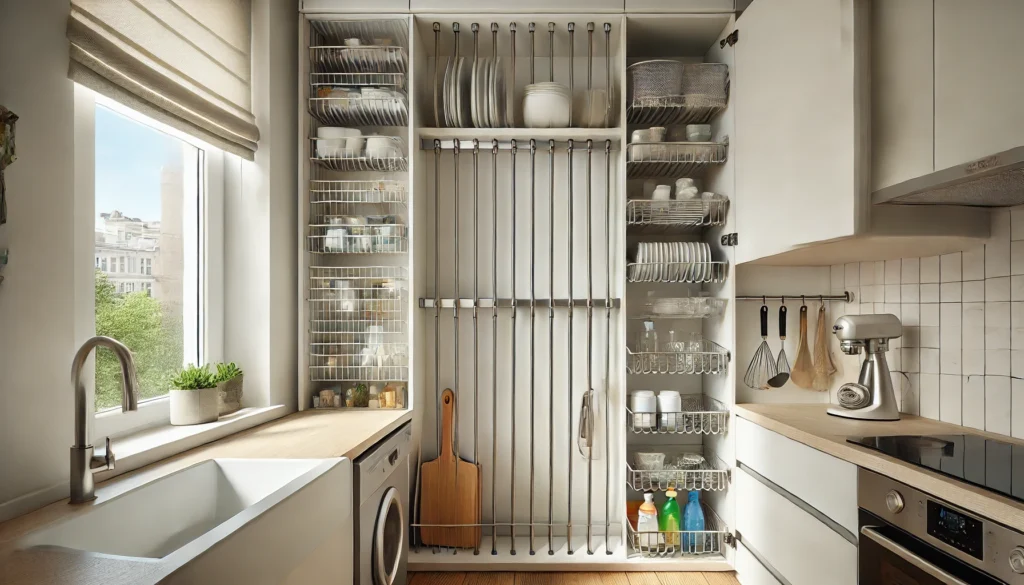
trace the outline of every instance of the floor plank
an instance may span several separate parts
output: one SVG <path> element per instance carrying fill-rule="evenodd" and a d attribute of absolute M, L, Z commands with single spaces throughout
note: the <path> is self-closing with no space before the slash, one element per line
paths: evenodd
<path fill-rule="evenodd" d="M 515 585 L 551 585 L 555 582 L 554 577 L 562 574 L 560 573 L 538 572 L 519 572 L 515 574 Z"/>
<path fill-rule="evenodd" d="M 705 572 L 703 574 L 709 585 L 740 585 L 740 583 L 736 577 L 734 572 Z"/>
<path fill-rule="evenodd" d="M 604 585 L 600 572 L 575 572 L 573 573 L 562 573 L 555 579 L 555 583 L 562 585 Z"/>
<path fill-rule="evenodd" d="M 515 581 L 515 572 L 468 572 L 462 585 L 514 585 Z"/>
<path fill-rule="evenodd" d="M 658 578 L 657 573 L 651 572 L 629 572 L 627 575 L 630 585 L 661 585 L 660 581 Z"/>
<path fill-rule="evenodd" d="M 410 585 L 463 585 L 466 578 L 466 573 L 458 572 L 416 572 L 411 574 Z"/>
<path fill-rule="evenodd" d="M 630 585 L 628 578 L 624 572 L 601 572 L 602 585 Z"/>
<path fill-rule="evenodd" d="M 702 573 L 696 572 L 659 572 L 657 575 L 661 585 L 708 585 L 708 581 Z"/>

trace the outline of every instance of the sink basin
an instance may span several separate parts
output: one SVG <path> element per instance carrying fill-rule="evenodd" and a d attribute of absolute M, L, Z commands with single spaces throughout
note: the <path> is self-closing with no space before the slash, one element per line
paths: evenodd
<path fill-rule="evenodd" d="M 265 571 L 249 582 L 285 582 L 284 574 L 322 542 L 342 533 L 345 521 L 351 522 L 351 462 L 347 459 L 216 459 L 202 462 L 137 487 L 125 493 L 95 505 L 73 518 L 30 534 L 21 542 L 22 547 L 51 546 L 121 557 L 163 560 L 171 574 L 194 561 L 233 568 L 230 581 L 235 582 L 248 568 L 258 575 L 260 562 L 253 562 L 245 556 L 291 554 L 291 559 L 279 559 L 266 570 L 283 574 L 271 580 Z M 301 541 L 303 549 L 293 551 L 285 542 L 275 546 L 275 536 Z M 290 530 L 296 522 L 301 523 L 301 535 Z M 209 575 L 211 569 L 194 568 L 201 574 Z M 226 558 L 222 555 L 242 555 L 239 559 Z"/>

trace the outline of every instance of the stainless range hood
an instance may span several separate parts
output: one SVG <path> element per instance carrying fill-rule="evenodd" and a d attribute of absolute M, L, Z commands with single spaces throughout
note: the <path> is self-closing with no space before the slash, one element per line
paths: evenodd
<path fill-rule="evenodd" d="M 933 205 L 991 207 L 1006 207 L 1024 204 L 1024 145 L 968 163 L 941 170 L 875 191 L 872 195 L 872 204 L 905 205 Z"/>

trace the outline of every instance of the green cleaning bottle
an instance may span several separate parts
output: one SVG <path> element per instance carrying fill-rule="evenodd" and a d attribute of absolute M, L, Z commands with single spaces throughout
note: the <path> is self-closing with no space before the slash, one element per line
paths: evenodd
<path fill-rule="evenodd" d="M 666 500 L 662 507 L 658 516 L 659 524 L 659 528 L 664 534 L 666 544 L 678 546 L 680 543 L 680 534 L 682 519 L 681 509 L 676 499 L 677 493 L 671 486 L 666 492 Z"/>

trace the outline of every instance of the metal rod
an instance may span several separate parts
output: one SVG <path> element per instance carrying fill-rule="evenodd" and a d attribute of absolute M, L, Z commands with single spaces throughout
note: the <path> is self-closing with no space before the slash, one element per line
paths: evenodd
<path fill-rule="evenodd" d="M 605 374 L 604 411 L 605 423 L 604 427 L 605 447 L 605 528 L 604 532 L 606 555 L 612 554 L 609 541 L 610 525 L 610 490 L 611 484 L 610 423 L 611 412 L 610 405 L 610 374 L 611 322 L 611 311 L 608 307 L 612 294 L 611 277 L 612 273 L 612 244 L 613 240 L 612 231 L 613 220 L 612 213 L 610 180 L 611 158 L 610 160 L 611 141 L 606 141 L 605 146 L 606 204 L 605 213 L 607 220 L 607 227 L 605 236 L 606 248 L 606 305 Z M 610 29 L 610 25 L 606 25 L 606 30 Z"/>
<path fill-rule="evenodd" d="M 593 382 L 592 378 L 593 368 L 593 307 L 591 301 L 593 294 L 593 264 L 592 241 L 592 163 L 593 141 L 588 139 L 587 144 L 587 207 L 586 212 L 587 246 L 587 297 L 588 301 L 587 312 L 587 390 L 590 394 L 590 400 L 588 408 L 592 406 L 593 394 Z M 593 555 L 592 540 L 592 482 L 593 468 L 592 447 L 587 452 L 587 553 Z M 588 432 L 588 440 L 592 442 L 592 437 Z"/>
<path fill-rule="evenodd" d="M 515 422 L 516 400 L 516 373 L 515 358 L 517 329 L 516 324 L 516 310 L 513 310 L 511 318 L 512 337 L 510 349 L 511 379 L 511 406 L 510 411 L 511 433 L 511 486 L 510 517 L 511 544 L 510 555 L 516 555 L 515 544 L 515 467 L 516 427 Z M 511 200 L 512 204 L 511 223 L 511 285 L 513 296 L 516 294 L 516 168 L 517 142 L 512 139 L 511 158 Z"/>
<path fill-rule="evenodd" d="M 554 82 L 554 42 L 555 22 L 548 22 L 549 42 L 549 82 Z"/>
<path fill-rule="evenodd" d="M 567 28 L 569 36 L 569 65 L 570 73 L 569 78 L 570 100 L 570 125 L 571 127 L 575 124 L 574 115 L 574 104 L 575 100 L 574 87 L 574 38 L 575 24 L 571 22 L 567 24 Z"/>
<path fill-rule="evenodd" d="M 439 22 L 434 22 L 432 26 L 434 33 L 434 70 L 433 103 L 435 127 L 441 127 L 441 122 L 439 112 L 438 78 L 439 58 L 439 44 L 440 30 L 441 26 Z"/>
<path fill-rule="evenodd" d="M 530 37 L 530 46 L 531 44 L 530 53 L 530 83 L 531 85 L 535 83 L 535 32 L 536 26 L 534 22 L 530 22 L 528 26 Z"/>
<path fill-rule="evenodd" d="M 475 73 L 477 64 L 479 51 L 479 23 L 471 23 L 471 30 L 473 34 L 473 66 L 470 71 Z M 470 122 L 474 127 L 478 127 L 475 120 L 473 120 L 471 114 L 470 118 Z M 476 143 L 477 139 L 474 139 L 474 143 Z M 475 159 L 475 153 L 474 155 L 474 161 Z"/>
<path fill-rule="evenodd" d="M 519 298 L 515 299 L 505 298 L 495 299 L 491 298 L 462 298 L 457 300 L 457 304 L 464 309 L 470 309 L 476 307 L 484 309 L 510 309 L 514 306 L 528 308 L 531 302 L 529 298 Z M 450 298 L 435 299 L 423 297 L 419 299 L 418 304 L 419 308 L 428 309 L 434 308 L 438 300 L 442 309 L 452 309 L 456 304 L 456 299 Z M 534 298 L 535 307 L 542 308 L 550 307 L 561 308 L 570 307 L 570 300 L 565 298 L 553 299 Z M 596 308 L 620 308 L 622 304 L 621 299 L 616 298 L 606 301 L 602 299 L 591 299 L 590 303 Z M 572 299 L 573 305 L 587 306 L 587 299 L 583 298 Z"/>
<path fill-rule="evenodd" d="M 588 59 L 587 82 L 587 87 L 588 91 L 592 89 L 593 51 L 593 35 L 595 26 L 593 22 L 587 22 L 588 40 Z"/>
<path fill-rule="evenodd" d="M 605 90 L 606 96 L 606 105 L 604 123 L 604 127 L 610 127 L 610 122 L 611 104 L 614 103 L 612 99 L 611 76 L 610 37 L 612 27 L 610 23 L 604 23 L 605 39 L 606 67 L 606 86 Z"/>
<path fill-rule="evenodd" d="M 473 163 L 473 278 L 474 301 L 479 298 L 479 180 L 478 164 L 479 146 L 479 141 L 474 138 L 474 147 L 472 155 Z M 474 357 L 473 378 L 474 400 L 474 463 L 479 466 L 479 344 L 478 309 L 475 302 L 473 312 L 473 339 Z M 479 540 L 474 545 L 474 555 L 479 555 Z"/>
<path fill-rule="evenodd" d="M 511 82 L 509 85 L 509 97 L 507 105 L 507 116 L 506 125 L 512 127 L 516 127 L 515 116 L 515 103 L 516 65 L 516 30 L 517 26 L 515 22 L 511 22 L 509 28 L 510 28 L 511 48 Z"/>
<path fill-rule="evenodd" d="M 460 444 L 460 428 L 461 420 L 459 414 L 461 404 L 460 387 L 459 356 L 459 339 L 460 335 L 459 316 L 460 310 L 457 306 L 453 311 L 453 339 L 454 383 L 455 406 L 453 416 L 454 457 L 457 462 L 461 457 Z M 459 201 L 459 157 L 460 149 L 456 148 L 453 152 L 453 207 L 454 227 L 453 231 L 454 247 L 454 279 L 455 297 L 460 298 L 459 266 L 460 262 L 459 237 Z M 454 485 L 454 493 L 458 494 L 459 467 L 456 463 L 456 469 Z"/>
<path fill-rule="evenodd" d="M 568 266 L 568 294 L 569 300 L 568 323 L 568 428 L 568 439 L 567 524 L 567 551 L 569 555 L 573 555 L 572 532 L 572 502 L 573 484 L 572 480 L 573 462 L 573 352 L 573 315 L 574 311 L 573 274 L 573 229 L 574 225 L 573 208 L 573 159 L 574 141 L 570 139 L 567 146 L 568 164 L 568 236 L 567 240 L 568 244 L 567 262 Z"/>
<path fill-rule="evenodd" d="M 531 138 L 530 143 L 530 189 L 531 193 L 530 250 L 531 259 L 530 278 L 530 345 L 529 360 L 530 382 L 530 421 L 529 425 L 530 431 L 530 554 L 535 555 L 534 539 L 535 535 L 534 521 L 535 471 L 535 383 L 536 377 L 534 373 L 535 361 L 535 288 L 536 258 L 535 232 L 536 220 L 536 141 Z"/>
<path fill-rule="evenodd" d="M 439 139 L 441 150 L 452 150 L 457 143 L 461 149 L 468 149 L 472 148 L 472 139 Z M 420 150 L 433 150 L 436 139 L 430 138 L 423 138 L 420 142 Z M 499 150 L 511 150 L 511 139 L 499 139 L 492 142 L 497 142 Z M 566 140 L 555 140 L 556 147 L 568 147 L 568 141 Z M 617 150 L 618 140 L 613 139 L 611 142 L 613 146 L 612 150 Z M 584 140 L 583 135 L 576 140 Z M 523 139 L 519 139 L 521 143 Z"/>
<path fill-rule="evenodd" d="M 496 62 L 497 58 L 498 42 L 498 34 L 499 26 L 497 22 L 492 22 L 490 25 L 490 29 L 492 33 L 492 60 Z"/>
<path fill-rule="evenodd" d="M 780 300 L 804 298 L 813 300 L 826 301 L 836 301 L 853 302 L 854 294 L 848 291 L 844 291 L 844 293 L 839 295 L 806 294 L 780 295 L 739 295 L 735 297 L 736 300 L 751 301 Z"/>
<path fill-rule="evenodd" d="M 498 312 L 495 304 L 492 308 L 492 447 L 492 458 L 491 462 L 492 474 L 492 523 L 497 523 L 496 510 L 496 494 L 497 446 L 497 366 Z M 498 150 L 496 141 L 492 141 L 492 235 L 493 239 L 492 254 L 492 294 L 497 296 L 497 239 L 498 235 L 497 208 L 497 158 Z M 497 555 L 496 542 L 497 526 L 492 526 L 492 555 Z"/>
<path fill-rule="evenodd" d="M 440 298 L 439 264 L 440 242 L 439 216 L 440 210 L 440 166 L 441 150 L 438 143 L 434 151 L 434 212 L 435 218 L 434 245 L 434 290 L 436 299 Z M 440 372 L 440 329 L 439 324 L 440 310 L 439 301 L 435 307 L 434 327 L 435 331 L 434 365 L 435 375 L 435 421 L 437 440 L 437 452 L 440 457 L 442 448 L 441 441 L 441 395 Z"/>
<path fill-rule="evenodd" d="M 554 307 L 551 303 L 548 308 L 549 324 L 549 364 L 549 374 L 548 378 L 549 386 L 549 481 L 548 504 L 548 555 L 554 555 L 552 536 L 553 506 L 554 445 L 554 399 L 555 395 L 554 390 Z M 554 165 L 555 145 L 554 140 L 549 140 L 548 162 L 549 184 L 549 296 L 553 298 L 555 294 L 554 285 Z"/>

